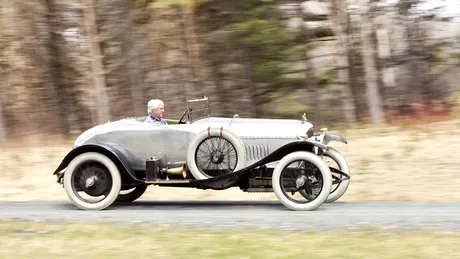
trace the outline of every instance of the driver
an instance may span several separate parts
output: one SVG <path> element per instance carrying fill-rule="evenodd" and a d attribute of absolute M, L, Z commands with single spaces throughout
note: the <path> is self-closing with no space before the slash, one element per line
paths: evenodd
<path fill-rule="evenodd" d="M 151 123 L 159 125 L 168 125 L 168 123 L 163 119 L 164 109 L 164 102 L 158 99 L 153 99 L 148 102 L 148 115 L 144 121 L 145 122 Z"/>

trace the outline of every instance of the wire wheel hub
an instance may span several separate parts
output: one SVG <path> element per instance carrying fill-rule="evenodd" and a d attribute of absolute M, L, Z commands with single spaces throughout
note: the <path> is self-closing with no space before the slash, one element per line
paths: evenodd
<path fill-rule="evenodd" d="M 89 165 L 80 171 L 80 173 L 77 177 L 77 179 L 79 175 L 78 183 L 82 191 L 91 196 L 97 197 L 106 194 L 110 191 L 111 187 L 111 179 L 109 172 L 100 166 L 93 164 L 94 165 Z"/>
<path fill-rule="evenodd" d="M 217 150 L 216 150 L 211 153 L 211 161 L 215 164 L 221 164 L 223 161 L 225 156 L 224 155 L 221 151 Z"/>
<path fill-rule="evenodd" d="M 296 188 L 298 189 L 302 187 L 306 184 L 307 180 L 307 177 L 304 175 L 302 175 L 296 179 Z"/>

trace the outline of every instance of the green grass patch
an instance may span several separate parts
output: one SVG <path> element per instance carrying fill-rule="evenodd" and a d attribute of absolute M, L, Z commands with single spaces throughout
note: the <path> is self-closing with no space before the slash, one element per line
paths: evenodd
<path fill-rule="evenodd" d="M 130 258 L 134 257 L 145 258 L 272 258 L 435 258 L 460 258 L 460 253 L 457 247 L 460 242 L 460 233 L 421 231 L 382 231 L 370 228 L 350 231 L 302 232 L 292 232 L 249 230 L 210 231 L 146 225 L 135 225 L 125 226 L 109 223 L 88 224 L 68 223 L 32 223 L 0 221 L 0 258 L 97 258 Z"/>

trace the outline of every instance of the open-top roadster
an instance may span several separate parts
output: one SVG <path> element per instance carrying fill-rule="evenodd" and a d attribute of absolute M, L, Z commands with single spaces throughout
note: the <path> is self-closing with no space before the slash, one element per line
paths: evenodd
<path fill-rule="evenodd" d="M 331 141 L 347 142 L 343 138 L 326 132 L 314 133 L 312 124 L 307 121 L 304 114 L 301 120 L 240 118 L 236 115 L 232 118 L 210 116 L 208 98 L 196 99 L 187 101 L 187 106 L 180 120 L 168 120 L 169 125 L 154 125 L 143 121 L 144 117 L 124 119 L 96 126 L 82 133 L 76 140 L 73 148 L 65 157 L 54 173 L 71 201 L 78 207 L 85 210 L 100 210 L 110 206 L 114 201 L 127 202 L 133 201 L 141 196 L 149 185 L 181 187 L 221 190 L 232 187 L 238 187 L 245 192 L 273 192 L 283 205 L 293 210 L 313 210 L 325 202 L 332 202 L 340 198 L 345 192 L 349 184 L 350 173 L 346 159 L 336 150 L 326 145 Z M 325 163 L 324 157 L 330 157 L 337 166 L 330 166 Z M 129 191 L 126 195 L 121 191 Z"/>

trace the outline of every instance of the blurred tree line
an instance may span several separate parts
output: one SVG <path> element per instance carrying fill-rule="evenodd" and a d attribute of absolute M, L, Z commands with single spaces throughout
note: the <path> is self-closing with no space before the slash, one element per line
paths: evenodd
<path fill-rule="evenodd" d="M 459 23 L 453 23 L 450 17 L 440 17 L 437 9 L 421 9 L 423 0 L 400 0 L 393 4 L 372 0 L 315 0 L 303 1 L 248 0 L 242 1 L 220 0 L 48 0 L 12 1 L 0 0 L 0 139 L 31 134 L 76 134 L 93 125 L 120 118 L 145 115 L 147 100 L 160 97 L 166 104 L 166 118 L 178 118 L 185 108 L 185 100 L 209 96 L 214 116 L 231 116 L 237 112 L 241 117 L 300 118 L 303 113 L 318 127 L 339 123 L 369 122 L 378 124 L 392 122 L 404 115 L 415 119 L 428 114 L 447 115 L 454 104 L 459 87 Z"/>

